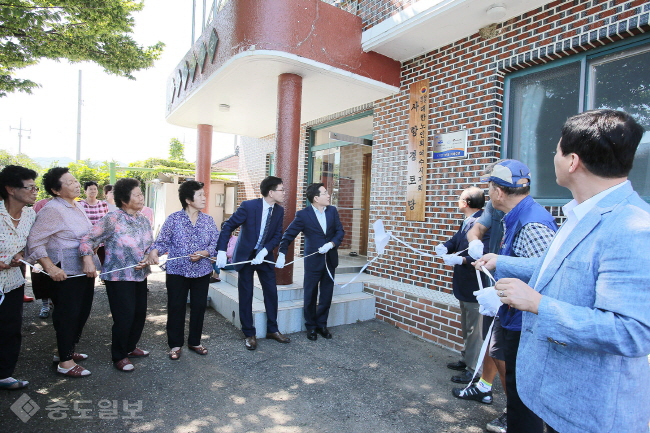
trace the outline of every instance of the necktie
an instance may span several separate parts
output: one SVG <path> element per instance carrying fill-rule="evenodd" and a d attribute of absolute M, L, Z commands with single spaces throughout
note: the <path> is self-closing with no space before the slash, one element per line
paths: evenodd
<path fill-rule="evenodd" d="M 261 239 L 256 248 L 258 250 L 262 248 L 265 242 L 268 232 L 269 227 L 270 225 L 273 208 L 274 207 L 269 207 L 265 225 Z"/>

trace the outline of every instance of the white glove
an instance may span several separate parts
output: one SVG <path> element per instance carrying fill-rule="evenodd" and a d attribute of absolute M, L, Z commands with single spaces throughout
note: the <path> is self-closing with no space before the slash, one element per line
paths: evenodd
<path fill-rule="evenodd" d="M 264 260 L 268 253 L 267 249 L 263 247 L 263 249 L 259 251 L 255 258 L 252 260 L 251 264 L 253 265 L 257 265 L 261 264 Z"/>
<path fill-rule="evenodd" d="M 334 245 L 332 242 L 328 242 L 319 248 L 318 251 L 320 254 L 324 254 L 326 253 L 334 247 Z"/>
<path fill-rule="evenodd" d="M 225 251 L 218 251 L 217 259 L 216 262 L 216 266 L 219 268 L 223 268 L 228 265 L 227 264 L 227 256 Z"/>
<path fill-rule="evenodd" d="M 280 269 L 284 268 L 285 264 L 285 254 L 283 253 L 279 253 L 275 265 L 275 267 Z"/>
<path fill-rule="evenodd" d="M 445 264 L 451 266 L 457 265 L 461 265 L 463 262 L 463 257 L 456 255 L 443 255 L 442 257 Z"/>
<path fill-rule="evenodd" d="M 474 240 L 469 243 L 468 252 L 470 256 L 476 260 L 480 259 L 484 254 L 484 246 L 481 240 Z"/>
<path fill-rule="evenodd" d="M 473 292 L 477 299 L 480 305 L 481 306 L 479 310 L 480 314 L 488 316 L 495 316 L 503 303 L 501 301 L 494 287 L 487 287 L 480 290 Z"/>
<path fill-rule="evenodd" d="M 435 246 L 435 254 L 439 256 L 442 256 L 448 254 L 448 250 L 446 246 L 442 243 L 441 243 Z"/>

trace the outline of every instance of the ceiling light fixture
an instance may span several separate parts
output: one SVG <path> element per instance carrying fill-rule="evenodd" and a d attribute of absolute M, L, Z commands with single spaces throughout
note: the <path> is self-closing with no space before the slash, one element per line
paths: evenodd
<path fill-rule="evenodd" d="M 505 17 L 507 12 L 506 7 L 502 4 L 493 4 L 487 9 L 486 13 L 491 22 L 499 22 Z"/>

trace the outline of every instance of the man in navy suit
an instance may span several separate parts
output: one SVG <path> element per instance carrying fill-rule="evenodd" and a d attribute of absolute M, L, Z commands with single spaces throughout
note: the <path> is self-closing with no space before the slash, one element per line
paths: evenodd
<path fill-rule="evenodd" d="M 254 285 L 254 275 L 256 271 L 262 287 L 267 318 L 267 339 L 273 339 L 282 343 L 289 343 L 290 339 L 279 332 L 277 321 L 278 300 L 275 271 L 272 265 L 263 261 L 274 261 L 272 251 L 277 247 L 281 239 L 284 210 L 280 205 L 284 200 L 285 195 L 282 179 L 270 175 L 259 184 L 263 198 L 244 201 L 235 212 L 224 224 L 217 243 L 218 254 L 216 264 L 220 269 L 227 265 L 226 251 L 228 242 L 233 231 L 241 226 L 233 257 L 233 262 L 252 261 L 249 263 L 234 265 L 238 275 L 239 314 L 243 332 L 245 336 L 245 347 L 249 350 L 255 350 L 257 346 L 256 333 L 252 312 L 252 305 Z"/>
<path fill-rule="evenodd" d="M 322 183 L 315 183 L 307 186 L 306 195 L 311 205 L 297 212 L 295 218 L 285 232 L 280 243 L 279 254 L 276 267 L 280 268 L 284 267 L 286 253 L 289 245 L 299 233 L 303 232 L 305 239 L 304 256 L 317 252 L 319 253 L 304 259 L 304 315 L 308 340 L 316 340 L 319 332 L 325 339 L 331 339 L 332 335 L 327 328 L 327 321 L 333 293 L 335 269 L 338 265 L 338 255 L 337 248 L 343 240 L 345 234 L 336 207 L 330 205 L 330 195 Z M 320 298 L 317 297 L 320 289 Z"/>

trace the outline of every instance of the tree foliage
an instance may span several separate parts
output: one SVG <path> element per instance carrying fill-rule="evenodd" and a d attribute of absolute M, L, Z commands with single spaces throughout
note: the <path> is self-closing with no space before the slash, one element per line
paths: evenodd
<path fill-rule="evenodd" d="M 169 150 L 169 156 L 170 160 L 179 161 L 185 161 L 184 154 L 184 144 L 180 140 L 176 138 L 172 138 L 170 141 Z"/>
<path fill-rule="evenodd" d="M 158 173 L 179 174 L 183 173 L 187 174 L 186 170 L 195 170 L 196 164 L 188 162 L 168 159 L 154 158 L 150 158 L 143 161 L 137 161 L 129 164 L 129 167 L 137 167 L 154 168 L 158 171 L 146 171 L 128 170 L 125 172 L 128 177 L 135 177 L 143 183 L 158 177 Z"/>
<path fill-rule="evenodd" d="M 26 155 L 21 153 L 22 154 L 13 155 L 6 150 L 0 149 L 0 169 L 7 165 L 17 165 L 21 166 L 37 171 L 40 175 L 42 170 L 40 165 Z"/>
<path fill-rule="evenodd" d="M 160 42 L 148 47 L 139 46 L 131 37 L 134 25 L 132 13 L 142 10 L 144 4 L 140 1 L 128 0 L 60 0 L 55 2 L 43 0 L 0 0 L 0 97 L 16 91 L 30 93 L 38 84 L 32 81 L 15 77 L 17 70 L 37 63 L 43 58 L 57 60 L 66 59 L 72 62 L 90 61 L 101 65 L 107 73 L 134 79 L 132 72 L 152 66 L 154 61 L 160 56 L 164 44 Z"/>

